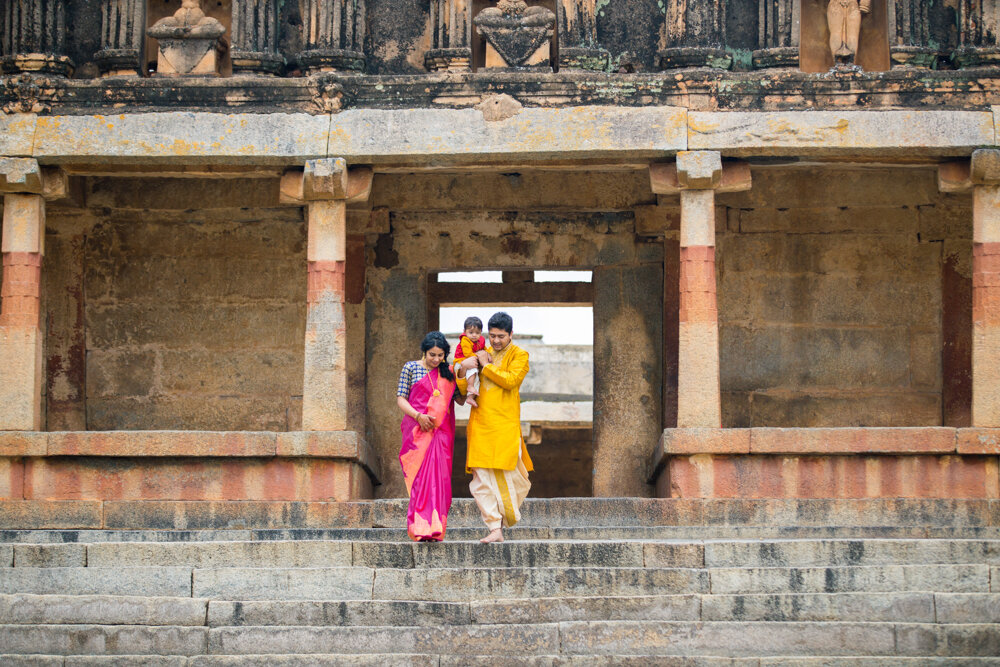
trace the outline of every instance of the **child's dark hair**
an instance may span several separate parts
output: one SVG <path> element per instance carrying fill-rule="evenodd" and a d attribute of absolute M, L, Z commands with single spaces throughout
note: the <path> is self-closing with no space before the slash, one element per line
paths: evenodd
<path fill-rule="evenodd" d="M 474 316 L 466 318 L 463 327 L 463 331 L 466 331 L 472 328 L 478 329 L 481 333 L 483 329 L 483 324 L 481 319 L 477 317 Z"/>
<path fill-rule="evenodd" d="M 450 345 L 447 341 L 443 333 L 439 331 L 432 331 L 426 335 L 421 344 L 421 352 L 424 353 L 435 347 L 440 348 L 444 353 L 445 359 L 439 364 L 437 368 L 439 375 L 450 381 L 455 381 L 455 377 L 447 360 L 448 355 L 450 351 Z"/>

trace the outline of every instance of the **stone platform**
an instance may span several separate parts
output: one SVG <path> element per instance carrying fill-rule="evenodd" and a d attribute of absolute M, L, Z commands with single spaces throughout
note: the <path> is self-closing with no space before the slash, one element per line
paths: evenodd
<path fill-rule="evenodd" d="M 650 479 L 660 497 L 750 498 L 999 498 L 1000 490 L 1000 429 L 922 427 L 918 428 L 832 428 L 666 429 L 650 461 Z"/>

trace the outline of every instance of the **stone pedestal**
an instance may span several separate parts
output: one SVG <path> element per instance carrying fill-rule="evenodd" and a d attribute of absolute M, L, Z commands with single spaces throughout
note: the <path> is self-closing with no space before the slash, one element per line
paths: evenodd
<path fill-rule="evenodd" d="M 222 53 L 220 40 L 226 29 L 217 19 L 206 16 L 200 7 L 199 0 L 182 0 L 182 7 L 174 15 L 157 21 L 148 31 L 148 35 L 159 41 L 157 65 L 157 75 L 164 76 L 188 75 L 193 76 L 215 76 L 219 74 L 220 58 Z"/>
<path fill-rule="evenodd" d="M 279 36 L 277 0 L 234 0 L 232 8 L 232 43 L 230 55 L 234 74 L 280 74 L 284 66 L 284 59 L 278 51 Z"/>
<path fill-rule="evenodd" d="M 701 2 L 690 2 L 686 0 L 668 0 L 666 8 L 666 19 L 663 29 L 663 43 L 667 46 L 657 54 L 657 64 L 660 70 L 683 68 L 703 68 L 730 69 L 733 57 L 724 49 L 726 17 L 724 0 L 705 0 Z"/>
<path fill-rule="evenodd" d="M 101 7 L 102 16 L 101 33 L 101 49 L 93 56 L 104 76 L 125 75 L 138 75 L 142 73 L 145 46 L 146 0 L 103 0 Z"/>
<path fill-rule="evenodd" d="M 0 4 L 0 49 L 0 70 L 5 73 L 36 72 L 67 76 L 73 72 L 73 63 L 65 53 L 65 38 L 68 33 L 65 15 L 66 0 L 8 0 Z"/>
<path fill-rule="evenodd" d="M 40 194 L 4 194 L 2 253 L 3 257 L 3 278 L 0 290 L 0 411 L 0 430 L 40 430 L 42 422 L 42 335 L 40 329 L 41 266 L 44 247 L 45 204 Z"/>
<path fill-rule="evenodd" d="M 425 53 L 424 60 L 425 67 L 430 71 L 471 71 L 472 55 L 470 45 L 471 28 L 470 5 L 469 0 L 430 0 L 431 48 Z"/>
<path fill-rule="evenodd" d="M 300 7 L 303 24 L 302 32 L 304 40 L 304 50 L 296 57 L 300 65 L 308 74 L 323 71 L 363 71 L 365 66 L 364 49 L 365 27 L 365 0 L 300 0 Z"/>
<path fill-rule="evenodd" d="M 604 71 L 609 65 L 609 53 L 598 45 L 596 29 L 596 0 L 558 0 L 557 16 L 559 43 L 559 69 L 574 69 Z"/>
<path fill-rule="evenodd" d="M 794 0 L 758 0 L 759 48 L 752 53 L 752 61 L 755 68 L 794 68 L 798 66 L 799 60 L 800 4 Z"/>
<path fill-rule="evenodd" d="M 650 166 L 652 191 L 657 194 L 679 194 L 681 209 L 680 232 L 678 371 L 677 428 L 710 427 L 721 427 L 721 406 L 718 322 L 715 267 L 715 191 L 731 192 L 750 189 L 750 168 L 744 163 L 729 163 L 724 170 L 720 153 L 712 151 L 686 151 L 678 153 L 676 164 L 661 164 Z"/>

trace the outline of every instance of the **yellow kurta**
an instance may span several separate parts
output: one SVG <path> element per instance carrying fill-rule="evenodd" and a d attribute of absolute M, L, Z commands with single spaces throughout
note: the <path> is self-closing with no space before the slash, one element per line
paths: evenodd
<path fill-rule="evenodd" d="M 489 468 L 505 470 L 513 470 L 517 467 L 519 450 L 527 471 L 534 469 L 521 436 L 519 388 L 529 370 L 529 355 L 525 350 L 511 343 L 499 354 L 487 348 L 494 361 L 480 370 L 480 393 L 477 399 L 479 406 L 472 408 L 467 429 L 468 450 L 466 467 L 468 473 L 473 468 Z M 459 380 L 459 389 L 465 391 L 465 380 Z"/>

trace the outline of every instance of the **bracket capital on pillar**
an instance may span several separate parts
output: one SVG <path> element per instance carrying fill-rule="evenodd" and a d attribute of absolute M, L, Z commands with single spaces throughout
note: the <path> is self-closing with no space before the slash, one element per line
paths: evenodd
<path fill-rule="evenodd" d="M 1000 186 L 1000 150 L 994 149 L 979 149 L 973 152 L 970 160 L 957 160 L 943 163 L 938 166 L 938 183 L 940 192 L 958 194 L 971 192 L 975 186 Z"/>
<path fill-rule="evenodd" d="M 649 166 L 652 192 L 659 195 L 672 195 L 688 190 L 714 190 L 721 193 L 750 190 L 752 179 L 749 164 L 743 161 L 732 161 L 722 162 L 720 153 L 712 151 L 690 151 L 678 153 L 675 163 L 656 163 Z M 718 159 L 718 169 L 715 168 Z"/>
<path fill-rule="evenodd" d="M 348 168 L 343 157 L 307 161 L 304 168 L 294 168 L 286 170 L 282 177 L 280 187 L 280 204 L 303 205 L 311 201 L 330 200 L 345 200 L 349 204 L 366 202 L 370 197 L 373 178 L 373 171 L 371 167 L 363 166 Z"/>
<path fill-rule="evenodd" d="M 36 159 L 0 157 L 0 193 L 21 193 L 38 194 L 42 192 L 42 171 Z"/>

